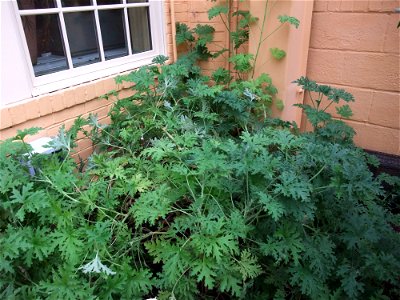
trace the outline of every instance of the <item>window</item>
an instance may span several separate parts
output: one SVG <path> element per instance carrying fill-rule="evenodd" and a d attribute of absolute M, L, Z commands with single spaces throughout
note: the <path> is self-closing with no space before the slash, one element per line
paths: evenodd
<path fill-rule="evenodd" d="M 127 70 L 150 62 L 152 58 L 160 54 L 165 54 L 163 27 L 162 1 L 146 0 L 17 0 L 15 5 L 21 29 L 21 34 L 26 42 L 26 49 L 27 59 L 31 66 L 33 85 L 36 90 L 33 94 L 38 94 L 49 91 Z"/>

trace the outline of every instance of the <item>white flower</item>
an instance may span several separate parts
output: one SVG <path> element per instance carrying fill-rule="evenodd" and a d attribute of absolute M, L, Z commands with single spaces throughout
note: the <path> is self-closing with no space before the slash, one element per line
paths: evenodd
<path fill-rule="evenodd" d="M 250 100 L 250 101 L 254 101 L 256 99 L 256 95 L 253 93 L 247 88 L 246 88 L 244 92 L 244 95 L 248 97 Z"/>
<path fill-rule="evenodd" d="M 98 257 L 98 253 L 97 251 L 95 258 L 90 262 L 79 268 L 80 269 L 82 269 L 83 273 L 104 273 L 107 275 L 114 275 L 117 273 L 113 271 L 101 262 L 100 258 Z"/>
<path fill-rule="evenodd" d="M 173 109 L 171 103 L 167 101 L 164 101 L 164 107 L 166 107 L 168 109 L 172 110 Z"/>

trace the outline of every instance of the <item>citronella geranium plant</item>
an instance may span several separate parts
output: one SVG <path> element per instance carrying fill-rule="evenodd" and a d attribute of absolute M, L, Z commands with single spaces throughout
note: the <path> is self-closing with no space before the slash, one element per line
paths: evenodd
<path fill-rule="evenodd" d="M 62 130 L 54 143 L 60 145 L 60 151 L 52 155 L 29 155 L 30 166 L 21 162 L 29 148 L 23 138 L 34 131 L 20 132 L 17 137 L 0 143 L 0 270 L 1 298 L 14 299 L 167 299 L 394 299 L 399 297 L 400 264 L 399 260 L 400 238 L 394 228 L 399 225 L 398 217 L 388 210 L 388 200 L 396 195 L 381 188 L 383 183 L 398 187 L 399 178 L 385 175 L 375 178 L 368 168 L 374 160 L 352 144 L 352 131 L 344 122 L 330 118 L 324 107 L 353 100 L 350 94 L 301 78 L 298 83 L 313 94 L 314 106 L 303 106 L 315 129 L 313 133 L 299 133 L 295 124 L 268 117 L 268 103 L 274 88 L 268 75 L 253 79 L 231 79 L 225 69 L 216 71 L 211 81 L 194 62 L 207 52 L 208 29 L 203 28 L 192 38 L 193 50 L 173 64 L 165 65 L 166 57 L 157 57 L 153 64 L 116 79 L 133 83 L 133 95 L 115 102 L 110 112 L 111 125 L 101 125 L 96 116 L 78 118 L 71 130 Z M 84 166 L 80 166 L 70 157 L 79 131 L 91 138 L 96 150 Z M 349 116 L 348 108 L 338 108 L 342 115 Z M 32 167 L 36 170 L 33 176 L 28 169 Z"/>

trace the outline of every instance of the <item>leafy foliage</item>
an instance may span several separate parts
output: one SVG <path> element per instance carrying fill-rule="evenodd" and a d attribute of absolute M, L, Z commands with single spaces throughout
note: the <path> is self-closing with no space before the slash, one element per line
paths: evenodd
<path fill-rule="evenodd" d="M 239 10 L 234 12 L 233 11 L 232 16 L 234 17 L 236 16 L 239 20 L 238 25 L 235 31 L 231 31 L 230 34 L 231 37 L 233 42 L 234 48 L 237 49 L 242 45 L 248 41 L 250 34 L 250 26 L 259 20 L 255 17 L 248 11 Z"/>
<path fill-rule="evenodd" d="M 352 140 L 355 133 L 353 129 L 342 122 L 332 118 L 332 116 L 325 111 L 333 104 L 337 104 L 341 101 L 348 102 L 354 101 L 354 96 L 342 89 L 333 88 L 325 85 L 320 85 L 313 81 L 305 77 L 302 77 L 294 82 L 303 88 L 309 95 L 312 105 L 304 104 L 297 105 L 303 109 L 314 129 L 314 130 L 318 132 L 319 136 L 340 143 L 352 143 Z M 350 106 L 346 104 L 335 108 L 338 115 L 344 118 L 348 118 L 352 116 L 352 112 Z M 317 97 L 313 96 L 313 94 L 317 94 Z M 326 100 L 324 102 L 324 96 Z"/>
<path fill-rule="evenodd" d="M 238 54 L 234 56 L 233 56 L 228 60 L 233 63 L 234 69 L 241 73 L 245 73 L 249 72 L 252 68 L 253 66 L 252 61 L 254 58 L 255 57 L 251 54 Z"/>
<path fill-rule="evenodd" d="M 285 15 L 277 17 L 281 24 L 271 32 L 271 34 L 266 35 L 265 21 L 270 14 L 275 4 L 266 1 L 263 13 L 262 24 L 255 25 L 259 20 L 248 10 L 239 9 L 233 5 L 232 1 L 225 0 L 220 2 L 212 7 L 208 11 L 208 20 L 215 20 L 216 17 L 224 26 L 229 35 L 228 45 L 221 45 L 213 41 L 213 35 L 214 31 L 212 27 L 207 25 L 198 25 L 191 30 L 186 24 L 176 23 L 176 40 L 178 45 L 186 45 L 187 52 L 185 55 L 196 59 L 205 60 L 211 58 L 216 58 L 227 53 L 227 60 L 232 63 L 233 68 L 228 68 L 229 76 L 224 77 L 224 84 L 229 85 L 234 78 L 253 78 L 260 52 L 259 51 L 261 46 L 273 33 L 277 31 L 286 24 L 292 25 L 297 29 L 300 24 L 299 20 L 294 17 Z M 257 34 L 259 34 L 259 41 L 255 53 L 245 53 L 242 48 L 249 40 L 251 27 L 254 40 L 258 39 Z M 287 53 L 284 50 L 276 48 L 270 48 L 271 55 L 274 59 L 279 60 L 283 59 Z M 212 42 L 219 50 L 211 52 L 206 45 Z"/>
<path fill-rule="evenodd" d="M 282 15 L 278 17 L 278 18 L 281 23 L 287 23 L 294 26 L 296 28 L 298 28 L 300 24 L 300 21 L 296 18 L 291 16 L 283 15 Z"/>
<path fill-rule="evenodd" d="M 215 17 L 220 15 L 221 14 L 228 14 L 229 10 L 229 7 L 225 5 L 219 5 L 211 8 L 208 12 L 208 16 L 209 20 L 213 19 Z"/>
<path fill-rule="evenodd" d="M 270 48 L 271 55 L 277 60 L 281 60 L 282 59 L 286 56 L 286 52 L 285 51 L 278 48 Z"/>
<path fill-rule="evenodd" d="M 233 80 L 229 71 L 221 68 L 214 72 L 211 79 L 202 73 L 196 62 L 210 55 L 207 47 L 214 31 L 205 25 L 192 29 L 179 24 L 179 40 L 191 49 L 174 64 L 166 65 L 167 57 L 158 57 L 153 61 L 157 66 L 147 66 L 129 74 L 118 77 L 116 81 L 133 83 L 133 95 L 115 102 L 110 112 L 111 125 L 100 124 L 96 117 L 78 118 L 70 130 L 61 129 L 53 144 L 60 150 L 52 155 L 36 155 L 24 141 L 25 135 L 37 133 L 37 129 L 19 132 L 16 138 L 0 142 L 0 250 L 0 296 L 8 299 L 173 299 L 399 299 L 400 254 L 400 237 L 393 229 L 399 226 L 398 216 L 388 211 L 400 185 L 398 178 L 385 175 L 375 178 L 368 168 L 374 160 L 352 144 L 353 130 L 326 112 L 326 106 L 354 100 L 351 94 L 301 77 L 296 82 L 311 94 L 317 94 L 312 106 L 301 105 L 316 130 L 309 133 L 299 133 L 296 124 L 270 118 L 269 107 L 277 91 L 267 73 L 255 78 Z M 71 158 L 79 131 L 93 140 L 97 150 L 81 167 Z M 253 55 L 239 54 L 230 59 L 239 73 L 251 71 Z M 344 117 L 351 115 L 346 103 L 336 109 Z M 253 19 L 241 12 L 243 29 Z M 295 20 L 285 16 L 281 20 L 296 25 Z M 382 184 L 392 185 L 393 190 L 383 191 Z M 226 12 L 218 8 L 212 14 Z"/>
<path fill-rule="evenodd" d="M 385 197 L 381 182 L 396 184 L 399 180 L 389 176 L 373 177 L 368 168 L 369 157 L 352 145 L 350 137 L 343 138 L 344 123 L 315 108 L 306 113 L 319 122 L 314 133 L 299 134 L 292 127 L 265 119 L 257 111 L 258 103 L 262 103 L 270 91 L 271 80 L 266 74 L 255 80 L 233 82 L 230 88 L 220 84 L 228 74 L 220 70 L 214 75 L 215 83 L 194 70 L 186 59 L 174 65 L 161 65 L 157 68 L 145 67 L 138 71 L 141 76 L 130 74 L 118 80 L 135 80 L 135 96 L 117 101 L 110 113 L 113 122 L 107 126 L 100 125 L 96 118 L 78 119 L 71 131 L 61 129 L 58 141 L 69 141 L 57 154 L 45 156 L 34 154 L 24 159 L 29 148 L 18 136 L 20 142 L 6 141 L 1 144 L 1 230 L 0 242 L 3 254 L 0 261 L 2 293 L 3 298 L 114 298 L 138 299 L 157 296 L 161 299 L 201 299 L 217 295 L 227 298 L 273 299 L 307 297 L 313 299 L 344 298 L 399 297 L 399 236 L 391 227 L 399 221 L 380 204 Z M 99 149 L 88 162 L 84 173 L 75 172 L 77 166 L 69 156 L 75 144 L 73 140 L 79 127 L 91 125 L 90 134 Z M 326 95 L 339 95 L 340 100 L 353 99 L 346 92 L 333 90 L 304 78 L 298 80 L 304 88 Z M 331 97 L 331 103 L 337 103 L 337 97 Z M 149 81 L 156 76 L 159 82 Z"/>
<path fill-rule="evenodd" d="M 193 33 L 192 33 L 187 25 L 183 23 L 177 23 L 176 26 L 176 43 L 179 45 L 187 41 L 189 42 L 193 42 L 194 40 L 194 38 Z"/>

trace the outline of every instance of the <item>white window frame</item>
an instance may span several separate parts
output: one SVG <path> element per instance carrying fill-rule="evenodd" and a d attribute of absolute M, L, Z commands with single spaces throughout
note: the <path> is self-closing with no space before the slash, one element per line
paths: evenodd
<path fill-rule="evenodd" d="M 15 15 L 19 30 L 20 36 L 23 42 L 24 51 L 27 63 L 30 71 L 29 75 L 32 83 L 32 96 L 37 96 L 76 85 L 123 72 L 151 63 L 153 58 L 159 55 L 167 55 L 166 46 L 164 14 L 164 0 L 149 0 L 148 2 L 134 3 L 129 3 L 125 0 L 122 0 L 122 4 L 102 5 L 97 5 L 97 1 L 93 0 L 93 6 L 61 7 L 61 0 L 56 0 L 58 4 L 57 8 L 19 10 L 17 1 L 13 0 Z M 35 76 L 25 35 L 22 23 L 21 16 L 44 14 L 58 14 L 60 19 L 61 29 L 68 65 L 72 66 L 70 50 L 63 16 L 63 12 L 77 12 L 79 11 L 94 11 L 98 38 L 100 57 L 101 61 L 88 65 L 61 71 L 36 77 Z M 105 10 L 124 9 L 125 13 L 125 23 L 128 54 L 129 55 L 109 60 L 105 60 L 98 14 L 98 10 Z M 149 7 L 150 29 L 151 36 L 152 50 L 134 54 L 132 52 L 128 18 L 126 12 L 128 8 L 133 8 L 136 7 Z"/>

